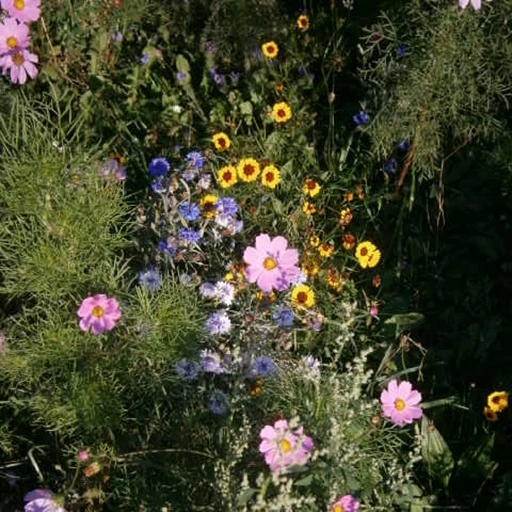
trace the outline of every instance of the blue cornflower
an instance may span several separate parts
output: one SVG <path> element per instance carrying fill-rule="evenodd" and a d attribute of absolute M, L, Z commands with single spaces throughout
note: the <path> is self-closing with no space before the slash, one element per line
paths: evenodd
<path fill-rule="evenodd" d="M 163 182 L 164 178 L 163 176 L 159 176 L 152 181 L 150 186 L 153 192 L 157 193 L 161 193 L 165 192 L 166 188 Z"/>
<path fill-rule="evenodd" d="M 362 110 L 353 116 L 353 120 L 356 125 L 359 126 L 366 125 L 369 121 L 369 117 L 367 113 L 363 110 Z"/>
<path fill-rule="evenodd" d="M 272 375 L 276 373 L 277 369 L 273 361 L 270 357 L 266 356 L 259 356 L 254 359 L 252 367 L 253 373 L 258 376 L 262 377 L 266 377 Z"/>
<path fill-rule="evenodd" d="M 158 251 L 167 253 L 171 257 L 175 255 L 176 249 L 176 244 L 174 243 L 169 244 L 167 240 L 163 239 L 158 242 L 157 247 Z"/>
<path fill-rule="evenodd" d="M 200 285 L 199 290 L 201 297 L 206 298 L 213 298 L 217 296 L 216 288 L 214 284 L 209 282 L 205 282 Z"/>
<path fill-rule="evenodd" d="M 216 211 L 221 215 L 234 216 L 238 211 L 238 205 L 235 199 L 231 197 L 220 197 L 217 201 L 215 205 Z"/>
<path fill-rule="evenodd" d="M 157 245 L 157 248 L 159 252 L 164 252 L 167 250 L 168 246 L 168 241 L 165 239 L 163 239 L 159 241 Z"/>
<path fill-rule="evenodd" d="M 401 58 L 406 56 L 406 52 L 407 50 L 405 44 L 401 43 L 397 46 L 397 48 L 396 53 L 397 51 L 397 57 Z"/>
<path fill-rule="evenodd" d="M 225 310 L 219 310 L 211 314 L 210 314 L 206 321 L 205 325 L 206 329 L 210 335 L 220 335 L 228 333 L 231 329 L 231 321 L 227 314 Z"/>
<path fill-rule="evenodd" d="M 182 203 L 178 208 L 179 213 L 185 220 L 190 221 L 194 221 L 198 219 L 200 215 L 200 210 L 198 205 L 194 203 Z"/>
<path fill-rule="evenodd" d="M 148 269 L 145 271 L 140 273 L 138 277 L 138 281 L 140 285 L 145 287 L 149 292 L 153 291 L 157 289 L 161 286 L 161 278 L 158 272 L 154 269 Z"/>
<path fill-rule="evenodd" d="M 188 381 L 192 381 L 196 379 L 198 375 L 199 371 L 199 366 L 197 362 L 185 359 L 181 359 L 183 360 L 178 361 L 175 366 L 175 370 L 178 376 L 184 380 Z"/>
<path fill-rule="evenodd" d="M 113 35 L 112 33 L 112 39 L 117 42 L 119 42 L 123 39 L 123 35 L 120 31 L 116 31 Z"/>
<path fill-rule="evenodd" d="M 150 60 L 151 57 L 149 53 L 147 52 L 145 52 L 140 59 L 140 62 L 143 64 L 147 64 Z"/>
<path fill-rule="evenodd" d="M 208 403 L 208 409 L 214 414 L 218 415 L 222 415 L 226 413 L 229 409 L 229 403 L 227 395 L 223 392 L 219 390 L 215 390 L 210 396 Z"/>
<path fill-rule="evenodd" d="M 148 172 L 151 176 L 155 178 L 160 176 L 164 176 L 170 169 L 170 164 L 165 158 L 161 157 L 156 158 L 152 159 L 148 166 Z"/>
<path fill-rule="evenodd" d="M 411 144 L 409 140 L 408 139 L 404 139 L 398 143 L 397 148 L 401 151 L 405 153 L 409 151 L 411 147 Z"/>
<path fill-rule="evenodd" d="M 218 86 L 222 86 L 225 85 L 226 80 L 224 75 L 217 73 L 216 69 L 211 67 L 210 71 L 210 75 L 213 80 Z"/>
<path fill-rule="evenodd" d="M 182 83 L 186 80 L 187 76 L 188 75 L 184 72 L 181 71 L 177 73 L 176 77 L 178 81 L 178 82 Z"/>
<path fill-rule="evenodd" d="M 220 357 L 218 354 L 207 349 L 205 349 L 200 352 L 200 363 L 202 368 L 204 372 L 208 373 L 219 374 L 225 373 L 225 370 L 221 362 Z"/>
<path fill-rule="evenodd" d="M 204 165 L 206 160 L 204 156 L 199 152 L 195 151 L 190 151 L 186 156 L 187 162 L 193 166 L 193 167 L 197 169 L 201 169 Z"/>
<path fill-rule="evenodd" d="M 389 158 L 385 163 L 383 169 L 385 173 L 390 174 L 395 174 L 397 170 L 397 162 L 395 158 Z"/>
<path fill-rule="evenodd" d="M 276 324 L 280 327 L 285 328 L 291 327 L 293 324 L 295 316 L 292 309 L 286 306 L 281 305 L 276 308 L 273 314 L 273 319 Z"/>
<path fill-rule="evenodd" d="M 192 228 L 181 228 L 178 235 L 179 239 L 185 242 L 190 243 L 197 243 L 201 238 L 201 234 L 199 231 Z"/>

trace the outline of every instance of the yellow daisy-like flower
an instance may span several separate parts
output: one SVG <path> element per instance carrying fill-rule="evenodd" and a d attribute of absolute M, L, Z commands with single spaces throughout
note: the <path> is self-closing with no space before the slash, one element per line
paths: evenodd
<path fill-rule="evenodd" d="M 351 208 L 345 208 L 341 210 L 340 215 L 340 220 L 339 222 L 341 226 L 347 226 L 352 221 L 353 217 L 353 215 L 350 209 Z"/>
<path fill-rule="evenodd" d="M 274 120 L 278 123 L 282 123 L 290 120 L 292 116 L 292 112 L 290 106 L 285 102 L 279 102 L 274 105 L 272 109 L 272 113 Z"/>
<path fill-rule="evenodd" d="M 263 44 L 261 48 L 264 55 L 266 57 L 270 59 L 274 59 L 277 55 L 279 51 L 279 47 L 278 46 L 274 41 L 270 41 Z"/>
<path fill-rule="evenodd" d="M 345 233 L 343 236 L 342 240 L 343 246 L 346 250 L 351 250 L 355 247 L 356 243 L 356 239 L 354 235 L 350 233 Z"/>
<path fill-rule="evenodd" d="M 265 186 L 273 189 L 281 182 L 280 172 L 274 165 L 268 165 L 263 168 L 261 176 L 261 183 Z"/>
<path fill-rule="evenodd" d="M 361 185 L 357 185 L 356 188 L 356 193 L 359 199 L 363 200 L 365 196 L 364 187 Z"/>
<path fill-rule="evenodd" d="M 483 412 L 487 420 L 491 422 L 496 422 L 498 419 L 498 414 L 490 408 L 486 406 L 485 405 Z"/>
<path fill-rule="evenodd" d="M 309 239 L 309 245 L 312 247 L 318 247 L 320 243 L 320 238 L 316 235 L 312 235 Z"/>
<path fill-rule="evenodd" d="M 303 194 L 308 195 L 311 197 L 315 197 L 320 191 L 321 190 L 321 186 L 315 181 L 313 179 L 307 178 L 303 186 L 302 190 Z"/>
<path fill-rule="evenodd" d="M 251 158 L 242 158 L 238 164 L 237 168 L 238 176 L 242 181 L 247 182 L 254 182 L 258 177 L 260 173 L 260 165 L 255 159 Z"/>
<path fill-rule="evenodd" d="M 380 252 L 374 244 L 368 241 L 363 241 L 357 245 L 355 253 L 356 258 L 358 262 L 362 268 L 372 268 L 376 266 L 380 260 L 381 256 Z"/>
<path fill-rule="evenodd" d="M 218 200 L 218 197 L 212 194 L 207 194 L 201 198 L 199 204 L 203 217 L 207 219 L 211 219 L 215 217 L 217 213 L 215 206 Z"/>
<path fill-rule="evenodd" d="M 493 411 L 493 412 L 497 413 L 502 411 L 508 407 L 508 393 L 501 391 L 497 391 L 488 395 L 487 400 L 487 407 Z"/>
<path fill-rule="evenodd" d="M 300 15 L 297 20 L 297 25 L 300 30 L 304 31 L 308 30 L 310 24 L 308 16 L 304 15 Z"/>
<path fill-rule="evenodd" d="M 328 285 L 332 288 L 338 292 L 341 292 L 342 290 L 343 285 L 343 281 L 342 277 L 340 273 L 337 269 L 333 268 L 329 268 L 327 271 L 327 277 L 326 275 Z"/>
<path fill-rule="evenodd" d="M 315 295 L 313 291 L 309 286 L 303 284 L 293 287 L 291 294 L 291 299 L 292 305 L 296 306 L 300 306 L 304 307 L 309 308 L 313 307 L 315 303 Z"/>
<path fill-rule="evenodd" d="M 217 180 L 222 188 L 228 188 L 232 186 L 237 183 L 237 171 L 235 167 L 229 165 L 225 166 L 218 170 L 217 175 Z"/>
<path fill-rule="evenodd" d="M 354 197 L 354 193 L 350 191 L 348 191 L 343 194 L 343 200 L 347 202 L 349 202 L 353 201 Z"/>
<path fill-rule="evenodd" d="M 326 259 L 331 257 L 334 251 L 334 246 L 331 244 L 325 243 L 321 243 L 318 248 L 318 252 L 321 258 L 326 258 Z"/>
<path fill-rule="evenodd" d="M 319 270 L 319 266 L 317 261 L 314 259 L 307 259 L 301 266 L 301 270 L 306 274 L 308 278 L 311 278 L 318 274 Z"/>
<path fill-rule="evenodd" d="M 212 140 L 216 149 L 222 152 L 228 150 L 231 144 L 231 142 L 228 136 L 228 135 L 223 132 L 217 132 L 219 133 L 215 133 L 212 137 Z"/>
<path fill-rule="evenodd" d="M 307 201 L 305 201 L 302 206 L 302 211 L 307 215 L 313 215 L 316 211 L 316 207 L 311 203 Z"/>

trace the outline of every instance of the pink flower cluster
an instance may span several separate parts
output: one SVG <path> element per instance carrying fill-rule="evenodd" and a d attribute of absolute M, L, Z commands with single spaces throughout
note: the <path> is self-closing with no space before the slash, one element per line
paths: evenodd
<path fill-rule="evenodd" d="M 303 427 L 292 430 L 289 425 L 287 420 L 279 420 L 275 422 L 274 426 L 268 425 L 263 428 L 260 433 L 261 442 L 259 446 L 259 451 L 264 455 L 265 461 L 272 472 L 282 472 L 293 466 L 301 466 L 306 464 L 310 455 L 314 448 L 314 444 L 311 438 L 303 434 Z"/>
<path fill-rule="evenodd" d="M 23 84 L 27 81 L 27 77 L 36 78 L 38 71 L 35 65 L 38 61 L 38 56 L 30 52 L 28 49 L 30 42 L 29 29 L 27 24 L 38 19 L 40 15 L 40 0 L 0 0 L 0 4 L 3 9 L 7 11 L 9 17 L 4 18 L 0 24 L 0 66 L 4 76 L 10 70 L 10 79 L 12 83 L 18 83 Z"/>

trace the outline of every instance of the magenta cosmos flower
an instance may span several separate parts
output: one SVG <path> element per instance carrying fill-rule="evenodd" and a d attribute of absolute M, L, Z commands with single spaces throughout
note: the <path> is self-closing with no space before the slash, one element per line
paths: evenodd
<path fill-rule="evenodd" d="M 413 389 L 410 382 L 404 381 L 399 384 L 396 379 L 389 381 L 388 388 L 382 391 L 380 399 L 384 416 L 388 417 L 395 425 L 401 426 L 406 423 L 410 424 L 416 419 L 421 418 L 423 413 L 420 404 L 422 397 L 418 391 Z"/>
<path fill-rule="evenodd" d="M 116 326 L 116 321 L 120 319 L 121 313 L 117 300 L 113 298 L 109 298 L 103 294 L 98 294 L 84 299 L 77 313 L 80 318 L 80 329 L 83 331 L 90 331 L 95 334 L 100 334 L 106 331 L 112 330 Z"/>
<path fill-rule="evenodd" d="M 289 426 L 287 420 L 279 420 L 275 422 L 274 426 L 268 425 L 263 428 L 260 433 L 261 442 L 259 446 L 259 451 L 264 455 L 265 461 L 272 472 L 280 472 L 285 471 L 292 466 L 299 465 L 305 465 L 309 458 L 310 454 L 314 448 L 314 444 L 311 438 L 303 434 L 303 426 L 292 431 Z"/>
<path fill-rule="evenodd" d="M 20 23 L 14 18 L 5 18 L 0 25 L 0 54 L 2 54 L 19 49 L 26 49 L 30 42 L 29 30 L 26 24 Z"/>
<path fill-rule="evenodd" d="M 0 66 L 4 75 L 10 70 L 10 79 L 12 83 L 17 83 L 24 84 L 27 79 L 27 75 L 33 79 L 37 75 L 38 71 L 34 63 L 38 63 L 38 56 L 24 49 L 20 49 L 3 55 L 0 59 Z"/>
<path fill-rule="evenodd" d="M 359 501 L 355 499 L 352 495 L 344 495 L 335 502 L 331 507 L 330 512 L 355 512 L 359 509 L 360 503 Z"/>
<path fill-rule="evenodd" d="M 24 498 L 24 512 L 67 512 L 59 503 L 62 499 L 55 497 L 51 491 L 47 489 L 36 489 L 26 494 Z"/>
<path fill-rule="evenodd" d="M 271 239 L 268 234 L 261 234 L 256 237 L 255 243 L 255 247 L 247 247 L 244 252 L 243 259 L 249 265 L 246 269 L 246 277 L 250 283 L 256 283 L 262 291 L 269 293 L 274 289 L 279 290 L 285 290 L 289 285 L 291 280 L 299 275 L 301 269 L 297 266 L 298 260 L 298 250 L 288 248 L 288 242 L 284 237 L 280 236 Z"/>
<path fill-rule="evenodd" d="M 1 6 L 8 12 L 9 16 L 16 18 L 21 22 L 29 22 L 38 20 L 40 16 L 40 0 L 1 0 Z"/>

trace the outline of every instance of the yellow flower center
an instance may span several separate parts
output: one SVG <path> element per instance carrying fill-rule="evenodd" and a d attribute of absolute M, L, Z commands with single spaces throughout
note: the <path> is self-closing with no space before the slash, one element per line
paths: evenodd
<path fill-rule="evenodd" d="M 263 263 L 263 267 L 267 270 L 272 270 L 277 267 L 277 263 L 275 259 L 271 257 L 266 257 Z"/>
<path fill-rule="evenodd" d="M 344 512 L 344 511 L 343 507 L 339 504 L 337 504 L 333 507 L 332 512 Z"/>
<path fill-rule="evenodd" d="M 285 453 L 289 453 L 291 450 L 291 445 L 289 441 L 285 439 L 284 439 L 280 441 L 280 447 L 282 452 Z"/>
<path fill-rule="evenodd" d="M 92 311 L 92 316 L 96 318 L 99 318 L 103 316 L 104 312 L 103 308 L 100 306 L 95 306 Z"/>
<path fill-rule="evenodd" d="M 10 36 L 6 39 L 6 43 L 9 48 L 15 48 L 17 45 L 18 47 L 18 41 L 14 36 Z"/>
<path fill-rule="evenodd" d="M 13 5 L 14 5 L 15 8 L 19 10 L 23 10 L 25 6 L 25 4 L 24 0 L 15 0 Z"/>
<path fill-rule="evenodd" d="M 406 404 L 403 399 L 398 398 L 394 401 L 394 405 L 396 409 L 396 410 L 401 411 L 405 409 L 406 405 Z"/>
<path fill-rule="evenodd" d="M 24 58 L 22 54 L 18 52 L 16 52 L 11 56 L 13 63 L 17 66 L 21 66 L 24 62 L 25 59 Z"/>

